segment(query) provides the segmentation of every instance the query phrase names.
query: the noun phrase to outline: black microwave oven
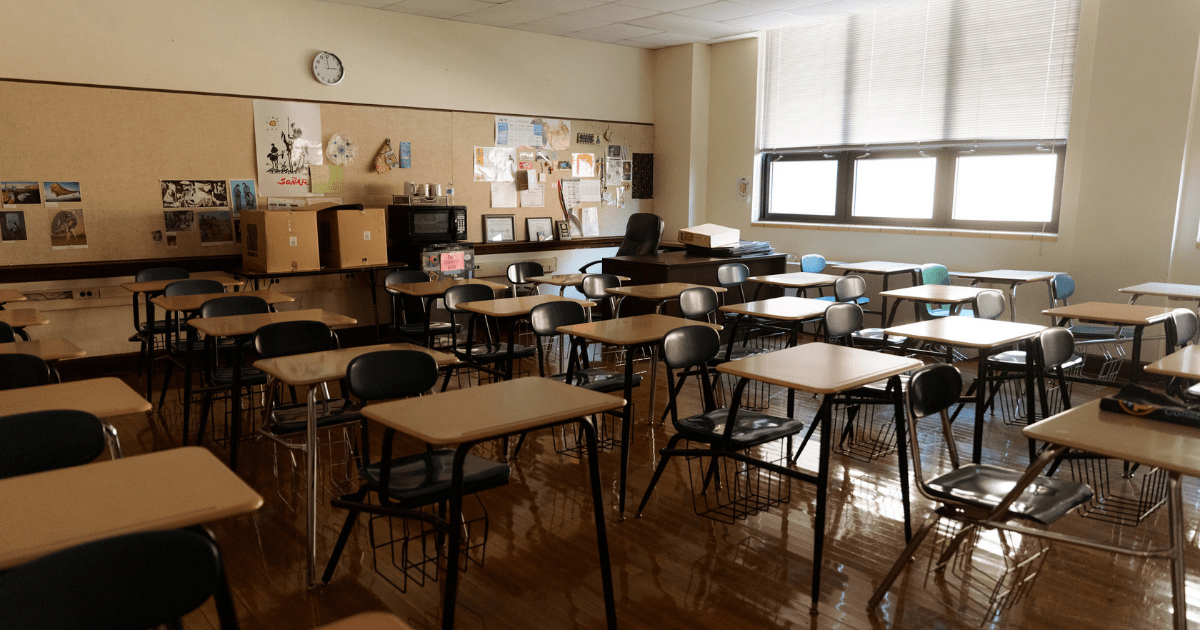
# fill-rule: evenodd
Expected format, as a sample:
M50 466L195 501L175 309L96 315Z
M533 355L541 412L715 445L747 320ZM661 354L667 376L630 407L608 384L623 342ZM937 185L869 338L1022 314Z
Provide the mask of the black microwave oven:
M388 240L392 244L431 243L449 243L467 240L466 206L426 206L388 205L387 210L387 226Z

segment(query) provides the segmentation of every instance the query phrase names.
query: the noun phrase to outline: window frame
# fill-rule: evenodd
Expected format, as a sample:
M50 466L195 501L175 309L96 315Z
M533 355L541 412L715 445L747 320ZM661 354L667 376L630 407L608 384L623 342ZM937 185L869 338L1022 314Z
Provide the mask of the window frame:
M840 147L760 151L760 192L759 221L859 226L869 226L988 231L1058 233L1066 155L1066 144L1030 141L992 145L976 143L944 143L936 146ZM986 221L953 218L958 156L1024 155L1051 152L1058 156L1056 168L1051 220L1046 222ZM905 157L936 157L933 217L929 219L862 217L853 216L854 166L860 160ZM831 159L839 161L834 216L770 212L771 164L778 161L822 161Z

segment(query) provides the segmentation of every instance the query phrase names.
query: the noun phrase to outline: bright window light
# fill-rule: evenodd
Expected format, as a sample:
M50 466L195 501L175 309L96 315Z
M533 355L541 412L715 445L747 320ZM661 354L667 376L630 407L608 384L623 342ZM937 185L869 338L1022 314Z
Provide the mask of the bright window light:
M827 216L834 216L836 207L838 161L833 160L809 160L805 161L778 161L770 163L771 172L770 176L771 188L769 206L771 214L801 214Z
M863 217L929 219L933 216L936 164L936 158L917 157L913 158L874 159L858 159L855 166L854 216Z
M1052 220L1058 155L1053 153L1039 154L975 156L966 156L957 158L957 172L953 218L959 220L1027 222L1048 222Z

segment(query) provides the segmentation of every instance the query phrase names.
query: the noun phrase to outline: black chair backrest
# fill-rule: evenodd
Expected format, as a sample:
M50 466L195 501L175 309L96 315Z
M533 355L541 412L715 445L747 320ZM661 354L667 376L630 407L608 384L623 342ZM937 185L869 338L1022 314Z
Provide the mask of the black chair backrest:
M50 384L54 382L53 374L48 364L37 356L25 354L0 354L0 390L6 390Z
M458 305L470 302L491 300L495 298L494 290L489 286L478 284L468 284L455 286L448 288L443 296L444 307L449 313L458 313L463 312Z
M1070 360L1073 356L1075 343L1073 335L1068 329L1061 327L1051 327L1039 333L1038 342L1044 367L1049 368L1055 368Z
M72 547L29 562L0 575L0 611L6 627L29 629L84 630L132 630L176 623L179 618L199 607L221 588L223 570L219 550L207 536L188 530L168 530L122 535Z
M865 281L862 277L854 275L847 275L837 279L834 284L835 301L840 302L852 302L865 295L866 291L866 285Z
M584 276L581 286L581 292L590 300L595 300L608 299L613 296L607 293L607 289L621 287L621 282L619 277L613 274L589 274Z
M346 380L348 392L363 402L408 397L421 394L431 389L438 379L438 368L432 356L423 352L412 350L387 350L364 354L352 360L347 367Z
M219 281L211 279L187 279L172 282L165 287L164 292L164 296L174 296L197 295L216 293L224 293L224 287Z
M986 290L981 292L977 295L975 300L976 308L974 314L976 318L996 320L1005 311L1006 301L1003 292L998 290Z
M1172 317L1176 333L1175 346L1182 347L1191 341L1196 335L1198 324L1197 315L1189 309L1180 308L1176 309L1172 312Z
M254 338L255 350L262 359L318 352L336 348L336 339L328 325L318 321L301 320L274 323L258 328Z
M679 307L684 318L691 319L706 318L715 313L718 307L717 293L709 287L694 287L682 291L679 296Z
M417 270L398 270L387 274L384 282L385 286L397 284L408 284L431 281L427 273Z
M625 235L615 255L622 256L654 254L658 249L665 226L663 219L656 215L648 213L634 213L628 217Z
M199 312L201 317L214 317L268 313L270 307L263 298L255 296L232 294L224 297L214 298L206 301L202 304Z
M913 373L910 379L906 393L907 420L910 428L909 434L912 456L912 468L917 485L924 487L923 471L921 461L920 435L917 429L917 421L934 414L941 414L942 433L945 440L951 464L956 470L959 466L959 459L947 409L959 401L962 391L962 376L951 364L939 363L926 366Z
M533 331L538 337L556 335L559 327L583 323L587 321L586 311L580 303L571 301L557 301L537 305L531 309L529 319Z
M159 267L140 270L135 276L135 282L146 282L164 280L173 280L188 279L191 274L185 269L177 267Z
M5 343L14 342L16 339L15 331L10 325L4 322L0 322L0 343Z
M742 285L746 281L749 276L749 269L745 264L739 263L728 263L718 267L717 272L718 285L727 289Z
M705 364L716 357L722 347L719 333L714 329L707 326L695 325L681 327L671 331L663 338L663 359L667 366L672 369L688 368Z
M827 308L824 315L825 331L825 341L829 343L841 339L845 345L852 345L851 334L862 329L864 316L862 309L858 304L851 302L836 302Z
M47 410L0 417L0 475L0 479L86 464L96 459L106 448L104 424L95 416L86 412L74 410Z
M507 277L510 282L514 284L526 284L530 283L529 278L544 275L544 268L540 263L529 261L524 261L510 264L507 269Z

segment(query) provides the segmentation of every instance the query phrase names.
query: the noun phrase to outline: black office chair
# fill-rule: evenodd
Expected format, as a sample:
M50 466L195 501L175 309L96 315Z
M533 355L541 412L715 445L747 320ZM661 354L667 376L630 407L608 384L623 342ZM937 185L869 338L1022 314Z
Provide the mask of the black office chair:
M633 213L628 219L625 234L615 256L627 256L652 254L657 252L665 226L663 219L654 214L646 213ZM579 268L580 273L589 273L588 269L603 261L594 261Z
M719 334L711 327L695 325L676 329L665 335L662 346L662 357L666 368L672 420L676 432L660 452L661 458L636 513L640 517L670 458L678 456L708 462L699 474L700 482L693 478L694 508L698 514L727 522L742 519L785 501L784 492L790 499L790 484L784 481L770 490L777 494L736 495L743 483L722 481L721 460L734 460L734 465L725 467L725 474L736 474L732 469L769 465L773 472L786 475L791 473L780 466L758 459L767 450L750 450L768 443L796 435L804 426L800 420L778 417L738 408L737 399L741 393L740 388L735 391L733 408L720 408L716 406L708 363L718 355L721 345ZM680 420L678 412L676 373L693 369L701 380L703 411ZM682 440L703 444L702 448L676 448ZM737 413L735 421L729 422L730 415ZM732 498L723 493L736 493Z
M360 513L418 519L444 531L449 524L444 513L431 514L421 508L441 504L450 500L453 449L427 450L419 453L393 458L392 451L396 430L389 428L384 431L381 457L371 462L369 423L364 417L360 428L362 465L359 470L364 481L357 491L332 501L330 505L349 511L322 578L325 583L329 582ZM346 379L348 392L364 405L371 401L397 399L421 395L429 391L438 379L438 368L433 357L420 351L389 350L365 354L356 358L348 365ZM464 462L463 493L467 495L502 486L508 483L510 469L507 465L468 454ZM368 503L368 495L375 495L379 504Z
M409 311L406 296L399 292L388 289L392 304L393 330L395 336L414 341L423 345L426 343L423 317L425 317L423 302L419 299L414 302L422 306L419 313ZM418 270L398 270L387 274L384 283L385 287L392 285L430 282L430 275ZM430 321L429 333L431 342L441 336L460 333L462 326L449 322ZM407 320L410 314L419 316L419 320L411 323Z
M238 629L235 609L227 585L220 550L207 534L191 530L169 530L129 534L78 545L37 559L0 574L0 621L6 627L28 630L137 630L164 625L181 628L181 618L199 607L211 597L215 598L220 628L230 630Z
M95 460L107 447L114 460L122 455L115 428L89 413L75 410L47 410L0 417L0 474L0 479L86 464Z
M445 308L453 317L459 314L469 315L466 344L461 349L456 335L453 340L451 351L463 361L472 363L497 377L502 376L503 372L486 366L504 363L508 360L508 342L494 338L485 318L484 326L485 340L481 343L475 343L475 323L480 316L462 309L461 305L469 302L495 299L493 289L485 285L475 284L452 286L443 294L443 303ZM513 359L514 363L524 358L536 356L535 347L513 343ZM512 372L517 373L515 364Z
M0 354L0 390L6 390L50 384L58 382L57 375L44 360L34 355L22 354Z
M214 338L206 338L202 357L202 372L206 386L202 390L202 400L199 420L197 446L201 443L215 395L227 392L229 396L242 395L242 392L232 392L234 377L233 368L224 366L220 363L220 354L244 351L244 343L239 341L225 346L219 346ZM243 315L261 314L270 312L269 306L265 300L257 296L232 294L228 296L208 300L201 305L199 316L203 318ZM253 387L266 385L267 375L259 370L243 363L241 367L240 384L243 389L249 390ZM230 439L240 439L240 436L226 436ZM185 444L188 437L185 433L184 438ZM183 403L190 404L190 400ZM227 348L227 352L221 351Z
M955 367L945 364L933 364L918 370L910 379L907 391L907 413L913 468L918 489L924 497L940 505L914 535L868 602L868 609L874 609L924 540L942 518L957 520L964 526L943 548L934 569L942 569L976 527L991 527L990 523L1023 520L1049 525L1092 498L1093 491L1083 484L1038 475L1047 462L1039 460L1042 465L1023 471L982 464L960 465L957 448L946 409L958 402L962 386L961 377ZM927 480L922 469L921 433L917 425L918 421L936 414L940 416L943 436L952 470ZM997 520L987 518L999 508L1006 492L1030 476L1033 480L1016 501L1006 506ZM1022 533L1037 536L1037 530L1022 528Z
M540 263L528 261L509 264L506 271L507 278L510 283L513 296L538 294L537 284L529 280L529 278L545 275L544 268Z
M16 335L14 329L8 324L4 322L0 322L0 343L8 343L16 341Z
M138 374L139 379L148 359L150 346L156 336L166 334L170 327L170 321L166 319L157 320L153 322L145 322L141 321L143 313L138 298L139 294L133 293L133 317L135 332L127 341L140 343ZM161 280L177 280L189 278L190 274L186 269L175 267L160 267L141 270L134 277L134 282L149 282ZM146 295L146 299L150 299L151 295Z

